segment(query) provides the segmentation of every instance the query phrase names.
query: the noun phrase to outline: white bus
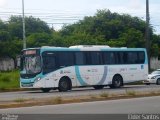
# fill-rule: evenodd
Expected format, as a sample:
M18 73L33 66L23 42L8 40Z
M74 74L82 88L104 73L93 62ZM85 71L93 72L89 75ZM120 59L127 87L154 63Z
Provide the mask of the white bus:
M72 89L72 87L78 87L91 86L97 89L101 89L105 86L109 86L112 88L118 88L122 86L127 83L138 81L145 80L147 79L148 71L148 62L146 50L145 48L128 48L124 47L120 48L113 48L108 46L84 45L77 46L72 46L68 48L66 47L50 47L32 48L24 49L21 54L21 63L20 80L20 84L21 88L40 88L44 92L48 92L52 89L57 89L60 91L67 91Z

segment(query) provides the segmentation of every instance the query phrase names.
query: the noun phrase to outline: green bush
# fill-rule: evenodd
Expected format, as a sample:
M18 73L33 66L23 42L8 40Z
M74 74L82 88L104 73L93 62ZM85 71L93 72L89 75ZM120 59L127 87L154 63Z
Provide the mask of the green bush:
M0 77L3 82L6 83L10 82L10 80L9 75L4 75Z
M0 90L10 89L19 88L19 71L17 70L13 70L15 71L5 72L0 72Z

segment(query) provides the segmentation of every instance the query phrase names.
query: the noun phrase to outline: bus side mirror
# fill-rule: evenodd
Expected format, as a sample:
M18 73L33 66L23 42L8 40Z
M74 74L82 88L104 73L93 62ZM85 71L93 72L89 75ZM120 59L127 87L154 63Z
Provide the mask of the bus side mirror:
M158 60L160 60L160 54L158 57Z

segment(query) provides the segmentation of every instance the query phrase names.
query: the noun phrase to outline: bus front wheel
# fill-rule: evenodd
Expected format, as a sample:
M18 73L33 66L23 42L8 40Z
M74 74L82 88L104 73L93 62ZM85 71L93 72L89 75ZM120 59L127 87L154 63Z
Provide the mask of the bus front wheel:
M59 82L59 87L58 88L59 92L65 92L69 90L71 90L72 87L70 79L66 77L65 77L61 78L61 80Z
M110 88L120 88L123 84L123 80L121 76L120 75L116 75L113 77L112 84L111 83Z

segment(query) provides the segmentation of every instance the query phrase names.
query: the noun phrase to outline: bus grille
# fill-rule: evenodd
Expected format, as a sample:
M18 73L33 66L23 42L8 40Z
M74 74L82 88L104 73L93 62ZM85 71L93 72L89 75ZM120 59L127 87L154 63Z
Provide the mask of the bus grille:
M33 87L33 83L21 83L21 86L24 87Z

